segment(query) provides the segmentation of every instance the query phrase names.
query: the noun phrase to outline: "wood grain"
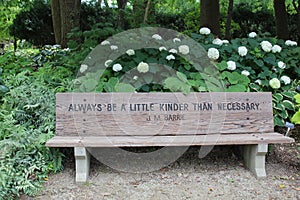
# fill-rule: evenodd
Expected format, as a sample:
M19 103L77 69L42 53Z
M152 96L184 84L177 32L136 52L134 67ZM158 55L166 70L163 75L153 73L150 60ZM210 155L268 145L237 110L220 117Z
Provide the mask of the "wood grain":
M58 93L56 96L56 132L58 136L80 136L84 137L89 136L93 137L102 136L151 136L158 135L162 136L183 135L203 135L221 133L239 134L242 133L262 133L273 132L272 97L271 93L223 93L191 93L186 96L181 93ZM238 108L236 103L243 104L252 105L252 109L248 110L220 110L220 108ZM78 104L82 107L89 105L101 105L101 111L90 109L86 112L78 111ZM181 106L181 110L171 111L161 110L160 104L164 105L175 104ZM144 104L144 109L148 108L148 111L140 109L139 111L129 109L130 105ZM116 106L115 111L108 111L108 107L114 103ZM166 115L171 116L171 120L165 120ZM122 104L124 104L126 110L121 110ZM212 110L207 109L209 104L212 106ZM151 121L147 121L150 115ZM152 110L149 109L152 104Z
M202 145L238 145L259 144L282 143L290 143L295 141L292 138L286 137L278 133L272 133L250 134L221 134L199 135L182 135L174 137L175 136L156 136L152 137L138 136L131 137L121 136L113 136L107 137L103 136L93 137L80 137L60 136L56 136L48 141L45 146L52 147L76 147L80 146L87 147L135 147L158 146L179 146Z

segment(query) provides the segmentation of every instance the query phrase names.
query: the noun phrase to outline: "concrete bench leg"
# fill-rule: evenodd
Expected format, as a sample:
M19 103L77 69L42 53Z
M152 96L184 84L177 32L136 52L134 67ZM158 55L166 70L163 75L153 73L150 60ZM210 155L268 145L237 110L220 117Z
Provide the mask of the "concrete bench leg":
M257 178L261 178L266 177L265 164L265 156L268 150L268 144L259 144L255 145L248 145L242 146L242 154L244 158L244 161L246 166Z
M74 147L75 160L76 164L76 182L85 182L87 181L89 176L90 160L90 154L85 147Z

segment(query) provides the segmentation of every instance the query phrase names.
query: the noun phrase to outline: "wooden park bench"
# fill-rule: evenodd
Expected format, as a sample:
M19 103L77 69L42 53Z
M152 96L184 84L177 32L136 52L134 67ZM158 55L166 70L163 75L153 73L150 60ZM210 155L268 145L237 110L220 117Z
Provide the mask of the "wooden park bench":
M221 92L217 93L192 93L185 95L178 93L57 93L56 98L56 135L45 144L49 147L74 147L76 163L76 182L84 182L88 180L90 157L89 148L100 147L169 147L203 145L240 145L245 164L258 178L266 176L265 167L265 156L268 150L268 144L277 143L292 143L293 139L274 132L272 105L272 94L268 92L264 93L230 93Z

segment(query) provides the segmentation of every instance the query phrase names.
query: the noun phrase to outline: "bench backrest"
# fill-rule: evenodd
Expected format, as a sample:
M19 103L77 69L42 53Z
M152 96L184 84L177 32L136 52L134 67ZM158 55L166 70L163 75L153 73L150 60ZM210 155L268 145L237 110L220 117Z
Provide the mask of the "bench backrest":
M268 92L259 93L233 93L218 92L214 93L191 93L187 95L180 93L58 93L56 96L56 131L58 136L127 136L142 135L146 136L161 135L185 135L231 133L262 133L273 132L272 94Z

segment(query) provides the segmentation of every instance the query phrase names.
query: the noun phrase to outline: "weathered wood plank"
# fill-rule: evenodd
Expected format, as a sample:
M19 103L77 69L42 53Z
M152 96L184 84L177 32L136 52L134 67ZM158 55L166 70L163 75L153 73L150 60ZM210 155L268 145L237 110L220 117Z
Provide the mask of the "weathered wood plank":
M108 136L113 135L117 136L168 135L188 135L203 134L226 133L244 133L273 132L272 100L271 93L192 93L186 96L180 93L73 93L57 93L56 122L56 131L58 136Z
M156 136L152 137L138 136L134 136L129 137L123 136L113 136L107 137L103 136L93 137L76 137L56 136L48 141L45 146L54 147L96 147L133 147L156 146L174 146L207 145L237 145L260 144L283 143L290 143L295 141L292 138L286 137L281 134L277 133L263 133L261 134L221 134L199 135L179 135L175 137L173 136Z

